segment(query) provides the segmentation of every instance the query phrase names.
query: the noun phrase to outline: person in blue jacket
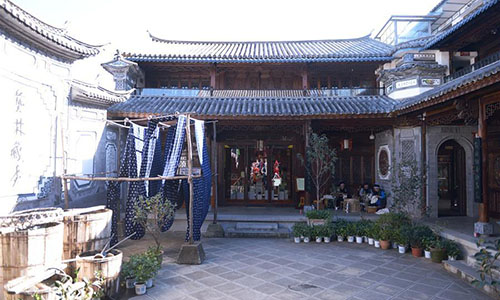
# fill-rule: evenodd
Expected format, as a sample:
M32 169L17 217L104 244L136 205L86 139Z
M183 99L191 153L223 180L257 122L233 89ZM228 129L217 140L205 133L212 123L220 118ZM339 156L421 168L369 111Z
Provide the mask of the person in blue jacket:
M387 197L385 192L383 188L381 188L379 184L374 184L372 192L372 195L377 197L378 199L375 205L380 208L385 208L387 203Z

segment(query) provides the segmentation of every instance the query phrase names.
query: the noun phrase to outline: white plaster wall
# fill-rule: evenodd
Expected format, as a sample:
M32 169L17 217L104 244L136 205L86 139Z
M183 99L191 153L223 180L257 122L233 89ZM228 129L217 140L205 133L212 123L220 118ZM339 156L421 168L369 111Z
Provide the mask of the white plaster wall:
M466 126L429 126L427 129L426 141L427 139L427 170L428 174L427 185L428 183L427 196L428 206L431 206L431 217L437 217L438 213L438 205L437 156L439 148L443 143L449 140L454 140L464 148L466 161L466 178L467 216L474 217L478 217L478 204L474 202L473 173L473 132L478 130L476 127Z
M379 172L379 167L378 154L381 147L386 146L389 148L390 156L390 162L392 167L392 159L394 156L394 134L393 130L387 130L376 134L375 145L375 173L376 183L380 184L388 194L388 206L390 205L391 197L391 190L392 190L391 186L392 174L390 174L386 179L382 179Z
M427 91L433 89L433 87L414 87L412 88L407 88L399 90L395 90L389 94L387 95L390 97L394 99L402 99L415 96Z
M73 107L69 102L70 79L72 78L72 65L57 60L11 39L0 31L0 85L2 89L2 107L3 111L0 126L3 130L3 140L0 144L0 163L2 167L0 174L0 200L3 204L0 208L0 215L19 209L62 204L60 183L53 177L62 174L62 133L64 136L64 146L68 159L68 167L75 160L77 149L73 146L77 131L85 130L94 132L98 144L102 134L106 114L103 108L90 110L80 107ZM71 200L78 201L78 196ZM71 116L70 111L76 112Z

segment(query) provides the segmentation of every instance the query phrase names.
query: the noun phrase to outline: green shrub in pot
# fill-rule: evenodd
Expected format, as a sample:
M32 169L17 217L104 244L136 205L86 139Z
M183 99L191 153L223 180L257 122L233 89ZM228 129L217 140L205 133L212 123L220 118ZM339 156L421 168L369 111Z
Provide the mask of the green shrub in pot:
M446 254L448 255L448 259L451 260L455 260L460 257L461 252L458 243L452 240L446 240L445 243Z
M445 239L438 237L436 237L431 244L430 249L431 255L431 259L433 262L440 263L446 258L446 245L447 243Z
M295 223L292 228L292 232L294 237L303 237L306 235L304 234L306 230L304 229L308 226L304 223Z

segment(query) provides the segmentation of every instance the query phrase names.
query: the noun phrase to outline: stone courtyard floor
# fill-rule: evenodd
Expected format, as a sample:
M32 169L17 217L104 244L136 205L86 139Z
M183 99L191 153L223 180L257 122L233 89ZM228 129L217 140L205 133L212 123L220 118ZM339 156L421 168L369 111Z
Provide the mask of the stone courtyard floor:
M164 265L155 281L155 286L147 291L147 295L135 296L134 290L129 290L119 299L249 299L253 300L268 299L368 299L372 300L383 299L491 299L445 271L442 266L423 258L415 258L408 253L401 255L395 250L380 250L366 244L357 244L344 242L297 244L288 239L202 239L207 258L202 265L176 265L175 259L184 236L178 233L167 233L164 242L165 254ZM140 241L127 241L121 249L126 256L143 250L153 242L147 238Z

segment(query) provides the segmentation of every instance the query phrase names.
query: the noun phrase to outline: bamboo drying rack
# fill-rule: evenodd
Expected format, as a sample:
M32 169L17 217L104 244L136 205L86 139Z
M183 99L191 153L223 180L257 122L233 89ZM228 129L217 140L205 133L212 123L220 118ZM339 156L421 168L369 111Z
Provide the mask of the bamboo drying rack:
M63 180L65 209L69 209L69 197L68 180L102 181L129 182L146 181L169 180L176 180L187 179L189 186L189 243L194 244L193 233L193 199L194 195L193 186L193 178L198 178L202 175L193 175L193 166L192 162L193 156L192 150L191 121L192 119L190 114L186 114L186 125L187 159L188 171L187 175L166 176L148 177L138 177L134 178L126 177L104 177L68 175L66 167L66 156L64 150L64 133L61 125L63 158L63 166L64 174L59 177ZM181 115L177 113L175 115L161 116L150 116L147 118L130 120L126 119L125 122L140 121L144 121L156 118L163 118ZM112 121L111 122L118 126L128 128L128 126L122 125ZM163 126L168 125L166 124L162 124Z

